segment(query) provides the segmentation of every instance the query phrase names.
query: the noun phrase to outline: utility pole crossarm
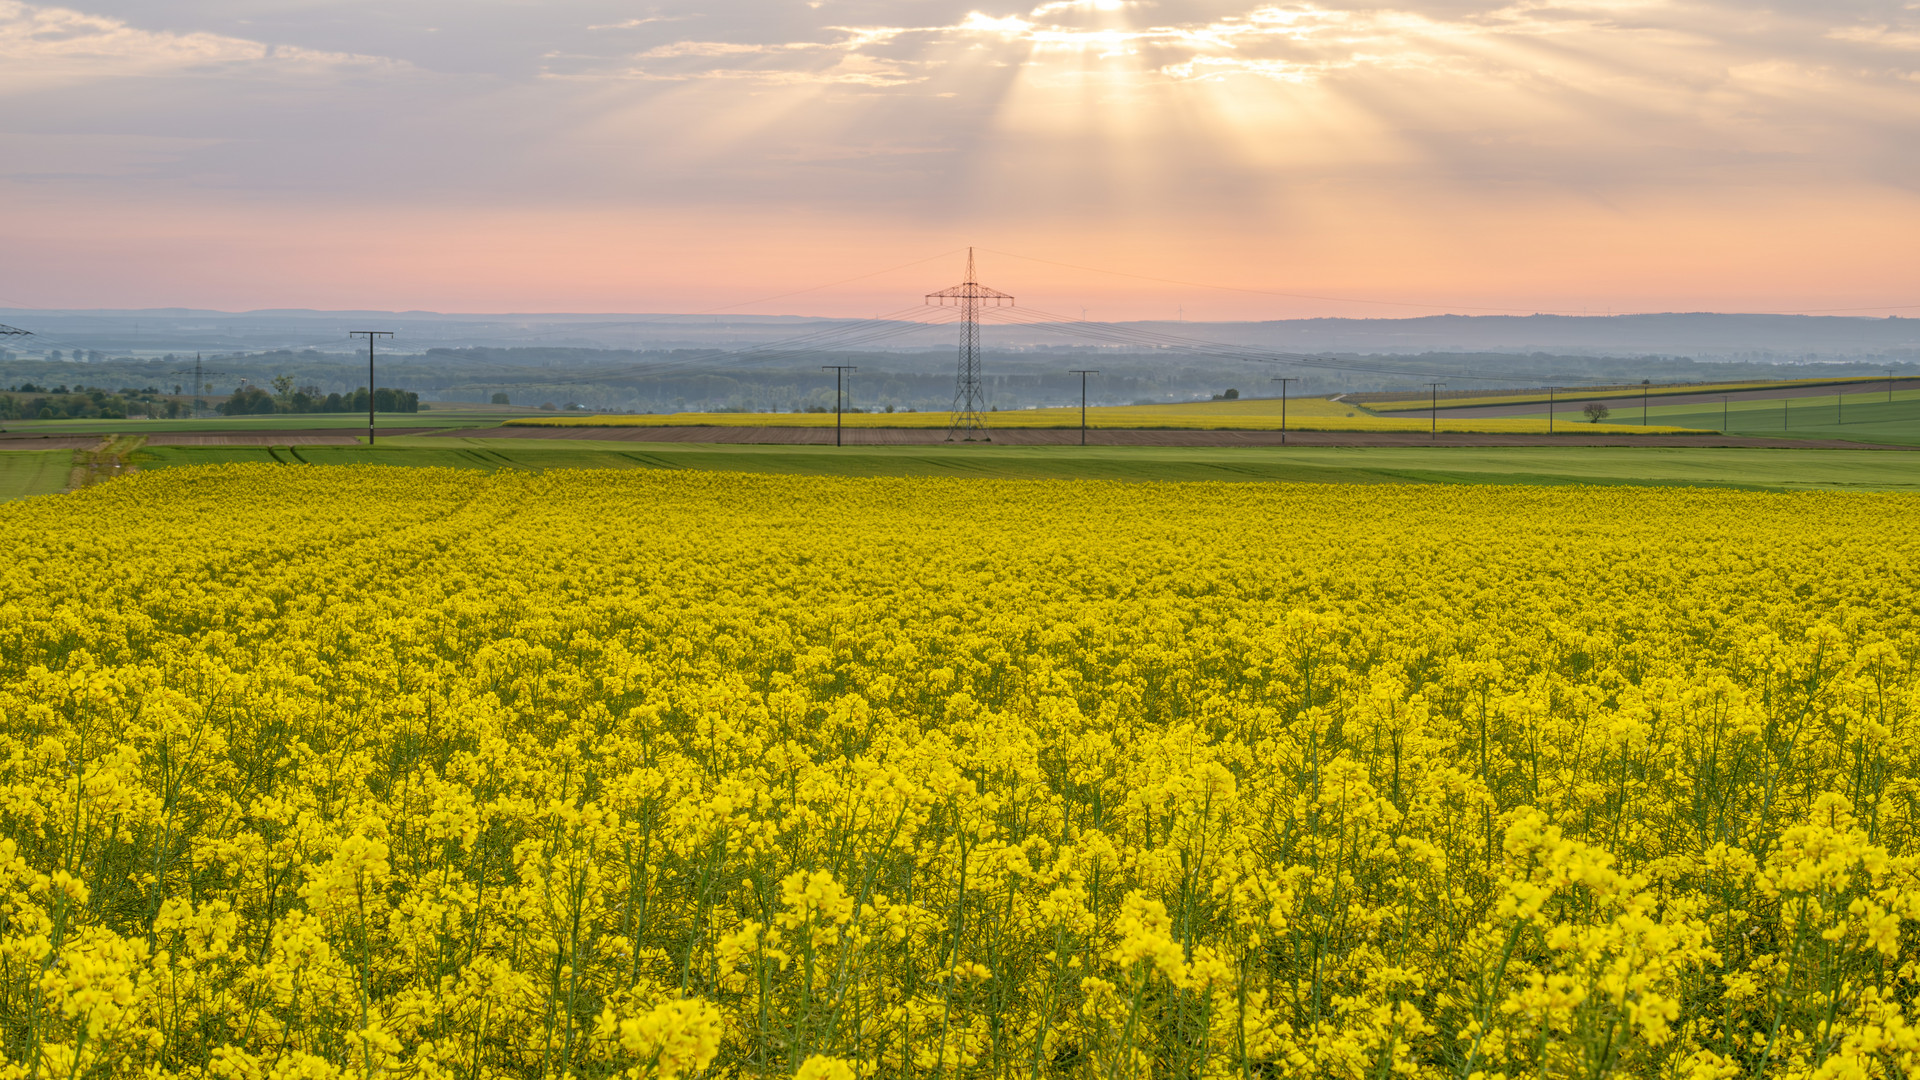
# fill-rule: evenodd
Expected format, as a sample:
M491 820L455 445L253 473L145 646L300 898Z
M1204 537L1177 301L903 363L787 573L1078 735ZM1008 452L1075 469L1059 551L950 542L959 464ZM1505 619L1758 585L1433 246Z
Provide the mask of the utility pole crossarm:
M969 282L925 295L925 301L935 306L946 306L949 302L962 305L969 301L992 301L991 306L1009 306L1015 301L1015 296L974 282Z

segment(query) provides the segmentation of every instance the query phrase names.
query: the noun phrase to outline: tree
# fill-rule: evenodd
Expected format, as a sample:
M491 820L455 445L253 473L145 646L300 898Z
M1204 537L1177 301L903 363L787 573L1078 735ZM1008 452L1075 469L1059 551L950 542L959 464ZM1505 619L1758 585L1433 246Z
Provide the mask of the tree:
M220 403L216 406L216 411L229 416L242 415L273 414L276 410L275 403L272 398L257 386L247 385L236 390L228 401Z
M291 396L296 380L290 375L282 374L271 379L271 384L274 389L274 397L284 402Z
M495 392L491 398L491 403L495 405L510 405L509 395L504 392Z
M1582 410L1590 423L1598 423L1610 417L1610 410L1605 404L1598 402L1588 402Z
M1237 400L1240 396L1240 392L1236 389L1228 388L1222 396L1225 400Z

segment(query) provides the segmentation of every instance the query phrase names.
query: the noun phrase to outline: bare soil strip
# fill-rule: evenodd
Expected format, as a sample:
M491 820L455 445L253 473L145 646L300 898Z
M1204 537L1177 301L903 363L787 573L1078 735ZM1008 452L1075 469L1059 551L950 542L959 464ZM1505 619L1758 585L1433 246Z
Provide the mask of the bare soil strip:
M159 446L281 446L354 445L362 441L364 429L323 428L226 432L212 431L159 433L149 437L148 444ZM376 437L395 437L437 432L441 429L421 427L381 427L376 429Z
M13 433L0 433L0 450L13 450L32 451L68 449L77 450L97 447L101 441L100 436L90 435L57 436L39 435L21 435Z
M149 439L150 445L161 446L281 446L304 445L354 445L362 440L351 432L331 431L262 431L229 433L217 432L184 432L155 435Z
M1726 436L1439 433L1436 438L1421 432L1331 432L1293 431L1286 434L1288 444L1304 446L1367 447L1449 446L1465 447L1571 446L1914 450L1904 446L1846 441ZM834 429L769 426L659 427L614 427L443 429L426 433L434 437L499 438L669 443L833 445ZM1268 430L1094 429L1086 432L1087 445L1191 447L1280 446L1282 433ZM932 428L896 429L847 429L842 436L846 445L933 445L946 443L946 431ZM1078 429L1005 429L992 429L991 442L1003 445L1079 445L1081 434Z

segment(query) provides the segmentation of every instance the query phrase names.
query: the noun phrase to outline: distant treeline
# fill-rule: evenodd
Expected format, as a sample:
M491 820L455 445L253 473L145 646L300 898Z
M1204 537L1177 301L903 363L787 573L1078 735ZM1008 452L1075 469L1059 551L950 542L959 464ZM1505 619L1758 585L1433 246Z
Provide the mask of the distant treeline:
M823 362L857 366L843 382L846 407L870 411L938 410L953 403L955 357L951 349L928 353L827 352L774 366L762 366L708 350L638 351L553 347L521 348L431 348L407 367L409 382L450 399L485 402L495 393L507 393L517 402L565 402L589 408L639 412L711 411L728 412L832 411L836 385L833 373L819 368ZM1160 356L1123 357L1105 356L1090 396L1095 403L1123 404L1209 397L1246 377L1245 366L1215 363L1211 369L1173 368ZM984 378L990 404L1002 409L1078 403L1081 381L1066 370L1082 362L1079 358L1021 353L991 353Z
M277 387L281 392L272 395L257 386L249 385L236 390L227 400L216 405L216 410L225 415L261 415L281 413L352 413L368 411L368 393L364 385L347 394L338 393L320 394L317 388L305 387L297 389ZM373 394L373 411L393 413L416 413L420 411L419 395L415 392L378 387Z
M1704 362L1671 355L1583 356L1538 352L1320 353L1309 359L1249 361L1252 349L1220 353L1096 348L1006 350L988 347L983 361L988 404L1003 411L1025 407L1079 405L1081 382L1069 369L1094 368L1086 384L1090 405L1206 400L1236 388L1243 398L1278 395L1274 377L1294 379L1288 392L1298 396L1409 391L1426 393L1429 380L1463 391L1595 384L1708 382L1882 374L1890 366L1906 377L1920 369L1903 362L1794 363L1733 360ZM956 357L953 348L911 352L832 350L764 358L700 349L610 349L542 346L445 348L380 353L380 375L429 401L484 404L503 394L515 403L629 412L720 411L750 412L831 409L835 398L834 372L821 370L822 363L856 366L843 382L847 407L874 410L943 410L954 398ZM367 377L364 355L309 350L208 355L207 383L186 388L192 358L148 361L109 359L84 369L88 382L125 386L162 385L187 404L198 389L210 402L225 399L236 385L259 387L225 412L326 412L335 408L317 386L340 391L339 412L362 410L347 389ZM25 378L39 383L80 377L73 364L0 360L0 384ZM269 411L257 395L273 399Z
M0 393L0 420L101 418L122 419L132 416L175 418L190 411L178 401L163 399L158 388L124 389L114 392L103 389L80 386L69 389L65 384L50 388L27 382Z

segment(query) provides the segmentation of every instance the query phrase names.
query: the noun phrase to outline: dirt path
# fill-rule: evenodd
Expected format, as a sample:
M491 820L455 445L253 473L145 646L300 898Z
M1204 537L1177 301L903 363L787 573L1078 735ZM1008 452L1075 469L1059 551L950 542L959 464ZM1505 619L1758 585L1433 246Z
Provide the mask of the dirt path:
M1403 447L1422 446L1489 447L1572 446L1913 450L1909 447L1835 440L1806 440L1710 435L1564 435L1441 433L1436 437L1420 432L1336 432L1296 431L1287 433L1288 445L1335 447ZM510 427L433 431L431 437L456 437L672 443L833 445L833 429L769 426L728 426ZM1281 432L1266 430L1096 429L1086 432L1088 446L1251 447L1282 445ZM946 431L936 428L847 429L843 434L845 445L938 445L946 443ZM995 445L1078 445L1081 437L1079 429L1007 429L990 432Z
M66 491L70 492L136 471L130 461L132 454L146 441L144 436L115 435L101 440L93 448L75 450L74 462Z

